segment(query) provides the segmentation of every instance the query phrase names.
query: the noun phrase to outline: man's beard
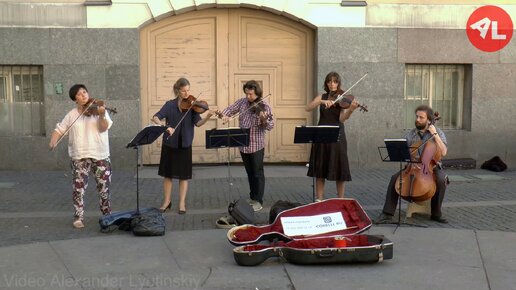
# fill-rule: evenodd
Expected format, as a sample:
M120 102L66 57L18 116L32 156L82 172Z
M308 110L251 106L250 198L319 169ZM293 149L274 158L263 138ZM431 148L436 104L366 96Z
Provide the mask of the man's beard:
M416 122L415 121L415 125L418 130L424 130L426 128L426 124L420 124Z

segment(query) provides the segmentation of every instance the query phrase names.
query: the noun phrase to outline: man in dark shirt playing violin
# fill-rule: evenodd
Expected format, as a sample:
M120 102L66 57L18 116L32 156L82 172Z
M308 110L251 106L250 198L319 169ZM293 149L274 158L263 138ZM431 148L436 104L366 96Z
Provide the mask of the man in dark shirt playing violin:
M411 148L417 142L424 142L432 138L435 142L438 151L439 149L442 157L447 154L447 142L446 137L443 131L433 125L435 116L432 109L426 105L421 105L415 109L415 128L409 131L404 137ZM433 169L436 177L436 191L431 200L431 220L446 224L447 220L442 217L441 207L445 193L447 180L446 174L443 172L440 159L437 164ZM399 196L395 189L395 183L400 173L397 173L392 176L387 190L385 203L382 212L375 223L386 223L391 222L398 203ZM415 154L418 159L426 145L419 148Z

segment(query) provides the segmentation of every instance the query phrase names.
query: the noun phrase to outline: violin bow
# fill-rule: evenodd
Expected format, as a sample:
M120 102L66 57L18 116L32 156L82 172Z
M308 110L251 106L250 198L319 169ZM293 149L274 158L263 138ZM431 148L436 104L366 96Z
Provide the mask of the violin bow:
M166 140L168 140L175 132L178 127L181 123L188 113L192 108L193 105L191 105L189 109L184 113L182 117L179 121L174 128L174 132L167 137Z
M427 143L431 140L434 139L435 135L434 133L432 136L423 142L419 146L415 147L409 147L413 150L411 151L410 152L411 156L413 154L421 148ZM418 154L422 155L419 153L418 153Z
M368 72L366 72L363 76L350 87L344 92L336 97L336 98L333 102L333 103L337 103L339 101L355 86L365 78L368 74Z
M237 117L241 114L246 112L251 109L255 107L260 103L267 99L268 98L273 94L269 93L266 97L263 98L259 101L250 106L245 110L243 112L239 112L236 114L232 116L228 119L228 123Z
M58 140L55 145L51 150L51 151L55 150L55 149L57 146L71 129L79 118L84 115L85 112L92 106L95 101L94 99L82 112L72 123L67 129L61 136Z
M165 139L168 140L175 132L175 131L182 122L184 118L185 118L188 113L192 108L195 102L196 101L192 101L189 108L188 109L183 115L181 119L179 121L174 128L174 132ZM200 98L199 97L203 92L201 92L197 95L199 96L196 99ZM179 107L179 104L178 105Z

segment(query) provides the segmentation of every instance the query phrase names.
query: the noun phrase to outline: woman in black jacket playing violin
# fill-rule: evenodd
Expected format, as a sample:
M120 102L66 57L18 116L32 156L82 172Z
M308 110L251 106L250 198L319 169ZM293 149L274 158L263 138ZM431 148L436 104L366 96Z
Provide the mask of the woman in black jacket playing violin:
M171 195L173 184L173 179L179 179L179 205L178 214L186 214L186 196L188 188L188 180L192 178L192 145L194 134L194 126L200 127L206 123L213 114L210 110L205 117L201 118L200 114L190 109L183 112L180 106L180 100L187 99L190 95L190 82L185 78L179 78L173 86L173 91L176 97L175 99L167 101L160 110L153 116L152 121L157 124L161 124L161 120L165 119L166 123L168 127L163 137L158 174L164 177L163 186L163 202L160 208L163 212L171 207Z

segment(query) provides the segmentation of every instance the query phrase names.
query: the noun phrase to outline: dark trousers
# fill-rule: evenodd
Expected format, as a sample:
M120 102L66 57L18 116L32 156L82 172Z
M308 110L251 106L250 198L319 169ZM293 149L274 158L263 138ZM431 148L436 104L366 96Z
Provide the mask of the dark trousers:
M264 169L263 165L264 155L264 149L249 154L240 152L245 168L248 178L249 185L250 189L250 198L263 204L263 200L265 183Z
M441 208L445 193L446 189L446 174L443 172L444 171L435 166L434 171L435 175L436 173L437 185L436 191L431 200L431 215L435 217L441 217L442 213ZM397 207L398 203L398 195L395 189L395 184L396 180L399 175L399 172L392 176L387 190L386 198L383 209L383 213L393 215ZM405 182L401 186L408 186Z

